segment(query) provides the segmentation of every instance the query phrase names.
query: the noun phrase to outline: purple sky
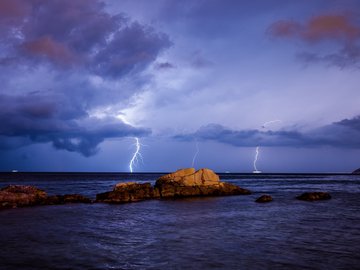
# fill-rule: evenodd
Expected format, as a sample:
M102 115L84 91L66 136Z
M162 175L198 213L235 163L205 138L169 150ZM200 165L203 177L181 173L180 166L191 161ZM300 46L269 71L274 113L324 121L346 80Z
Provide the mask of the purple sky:
M239 0L105 0L0 0L0 171L129 171L128 164L134 150L134 137L141 138L143 160L133 166L135 171L170 171L183 167L190 167L198 144L199 152L195 161L195 168L208 167L217 171L252 172L256 146L261 146L257 168L265 172L348 172L360 167L360 3L356 0L316 0L312 1L262 0L245 1ZM282 120L264 126L264 122Z

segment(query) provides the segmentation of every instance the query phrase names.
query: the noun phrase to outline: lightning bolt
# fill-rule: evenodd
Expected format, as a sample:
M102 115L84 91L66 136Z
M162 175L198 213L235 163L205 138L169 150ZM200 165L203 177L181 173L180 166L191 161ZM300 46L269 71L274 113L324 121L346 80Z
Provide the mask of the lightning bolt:
M129 163L129 169L132 174L133 172L133 166L138 162L139 158L142 159L142 156L140 152L141 148L141 144L138 137L134 137L135 141L135 144L134 144L136 148L135 147L135 152L134 152L132 157Z
M194 154L192 161L192 167L194 168L195 161L197 156L199 152L199 146L197 141L196 144L196 152Z
M260 150L260 146L257 146L255 150L255 157L253 163L254 169L253 173L260 173L262 172L258 170L256 164L257 163ZM279 122L283 122L280 120L270 120L272 121L265 122L261 127L265 129L267 125Z
M261 171L258 171L256 164L258 159L259 152L259 148L261 147L257 146L255 152L256 152L254 162L253 161L254 168L254 172L259 172Z
M139 138L137 137L132 137L135 139L135 143L133 145L135 146L135 150L130 161L129 162L129 169L130 173L133 173L134 165L138 164L137 163L140 158L142 162L143 161L141 153L141 146L143 146L140 142ZM126 118L124 114L119 114L117 117L124 123L128 125L132 125Z
M266 128L266 126L273 123L282 122L281 120L270 120L272 121L265 122L262 126L262 128Z

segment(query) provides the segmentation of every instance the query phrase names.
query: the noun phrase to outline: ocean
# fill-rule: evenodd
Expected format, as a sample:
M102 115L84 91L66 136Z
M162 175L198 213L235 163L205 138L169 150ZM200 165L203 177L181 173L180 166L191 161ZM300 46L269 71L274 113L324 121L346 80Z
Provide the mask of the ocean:
M73 204L0 210L0 269L178 269L360 269L360 175L308 174L220 174L221 179L251 190L252 195L164 200L152 200L118 205L98 204ZM52 194L80 193L94 199L96 194L111 190L116 183L124 181L153 182L162 174L86 173L0 173L0 187L12 184L34 185ZM308 202L296 200L296 196L308 191L325 191L331 193L332 199L327 201ZM263 194L270 194L275 201L263 205L253 201Z

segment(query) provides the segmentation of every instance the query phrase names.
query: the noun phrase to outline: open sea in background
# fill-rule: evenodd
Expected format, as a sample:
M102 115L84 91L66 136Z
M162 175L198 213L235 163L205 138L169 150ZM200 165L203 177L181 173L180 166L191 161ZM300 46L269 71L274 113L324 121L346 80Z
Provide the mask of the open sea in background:
M253 195L165 200L154 200L117 205L99 204L74 204L13 209L0 211L0 269L221 269L360 269L360 175L306 174L220 174L221 179L251 190ZM12 184L33 185L45 190L49 195L79 193L94 198L97 193L110 191L116 183L124 181L153 182L162 174L90 173L0 173L0 187ZM307 202L296 200L296 196L308 191L329 191L333 198L328 201ZM255 203L254 200L262 194L269 194L274 198L274 202L263 204Z

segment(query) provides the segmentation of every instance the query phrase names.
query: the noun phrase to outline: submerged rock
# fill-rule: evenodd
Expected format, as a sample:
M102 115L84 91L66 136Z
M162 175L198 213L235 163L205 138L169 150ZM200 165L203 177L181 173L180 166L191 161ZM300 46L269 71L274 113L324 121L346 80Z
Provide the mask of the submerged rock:
M128 182L124 183L119 183L115 185L113 191L102 193L96 195L96 202L117 203L135 202L154 198L158 198L159 196L158 192L152 187L150 183L143 183Z
M179 197L202 196L215 196L238 195L246 195L252 193L248 190L244 189L230 183L220 182L219 176L209 169L201 169L197 171L193 168L189 168L187 169L183 169L161 177L155 182L155 187L159 192L161 198L174 198Z
M264 195L260 196L259 198L257 198L255 202L261 203L265 203L273 201L273 198L269 195Z
M331 195L329 193L325 192L306 192L302 194L301 195L296 197L298 200L311 201L323 200L327 200L331 199Z

